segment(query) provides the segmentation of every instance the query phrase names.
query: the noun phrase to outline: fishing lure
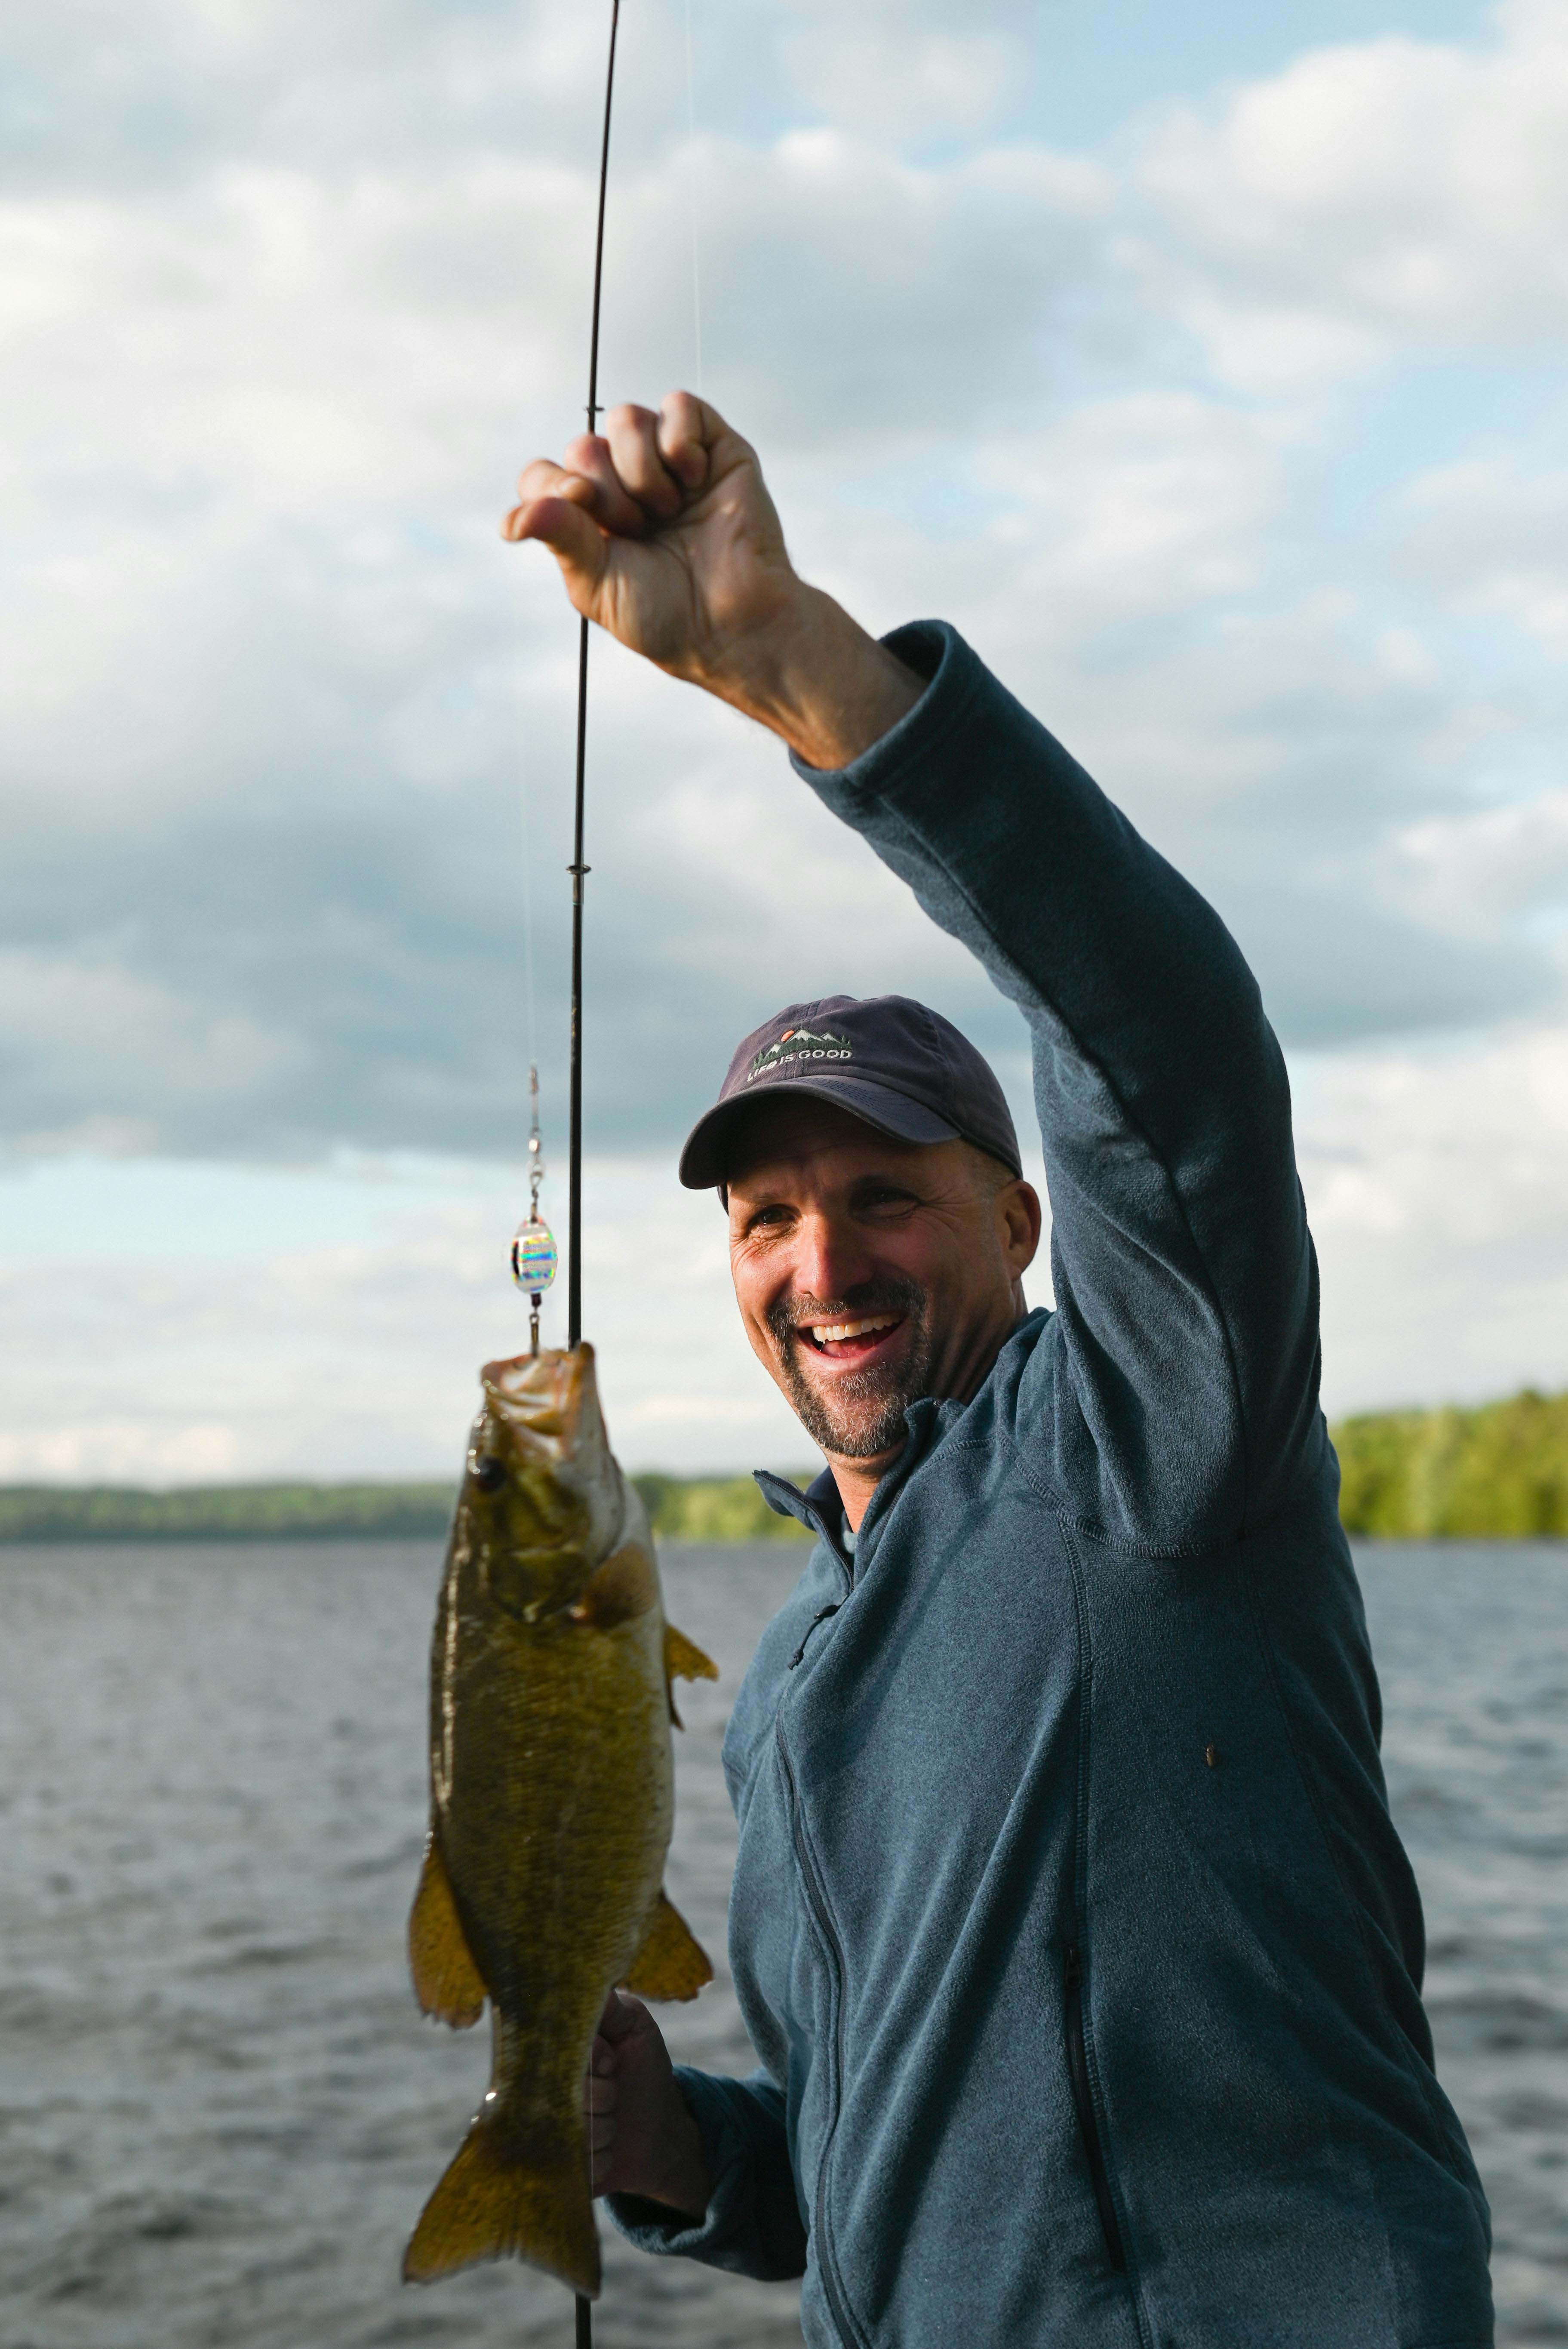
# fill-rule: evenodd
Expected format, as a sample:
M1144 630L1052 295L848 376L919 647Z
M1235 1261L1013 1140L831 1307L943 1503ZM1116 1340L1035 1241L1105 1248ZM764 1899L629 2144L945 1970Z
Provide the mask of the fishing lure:
M542 1297L555 1279L560 1256L552 1232L540 1215L539 1195L545 1174L539 1115L539 1092L537 1066L530 1066L531 1125L528 1143L530 1201L529 1216L513 1235L511 1256L512 1276L516 1286L531 1297L531 1353L537 1359L540 1350L540 1318Z

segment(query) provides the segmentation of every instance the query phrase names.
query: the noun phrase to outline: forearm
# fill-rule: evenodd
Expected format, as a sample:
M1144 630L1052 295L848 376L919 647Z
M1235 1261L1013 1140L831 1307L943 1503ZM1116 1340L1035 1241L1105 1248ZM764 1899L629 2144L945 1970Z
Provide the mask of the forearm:
M925 681L857 624L830 595L802 584L766 630L725 645L723 658L697 669L691 679L774 732L804 764L818 771L849 767L882 739L922 698Z

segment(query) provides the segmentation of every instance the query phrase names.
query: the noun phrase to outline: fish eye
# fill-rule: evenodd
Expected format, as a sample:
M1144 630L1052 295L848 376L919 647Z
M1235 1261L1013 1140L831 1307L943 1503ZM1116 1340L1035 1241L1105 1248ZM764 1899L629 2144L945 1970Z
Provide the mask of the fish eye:
M505 1482L506 1474L503 1463L494 1454L480 1454L474 1460L471 1472L473 1481L480 1490L488 1494L497 1492Z

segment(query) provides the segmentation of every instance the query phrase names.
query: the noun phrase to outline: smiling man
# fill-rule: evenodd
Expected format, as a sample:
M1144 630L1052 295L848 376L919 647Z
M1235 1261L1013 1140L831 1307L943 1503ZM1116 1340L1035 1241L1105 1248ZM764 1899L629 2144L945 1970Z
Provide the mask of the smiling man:
M727 1193L734 1287L749 1341L830 1464L820 1500L841 1508L851 1532L905 1443L905 1406L931 1394L966 1398L978 1389L1025 1310L1021 1278L1039 1243L1038 1197L1020 1175L1018 1145L1004 1097L987 1063L946 1019L907 999L831 999L789 1007L738 1049L718 1102L690 1135L679 1166L682 1182Z
M1054 1310L1027 1310L1022 1288L1041 1222L995 1077L952 1026L904 998L797 1003L744 1040L682 1158L682 1180L726 1197L737 1298L750 1342L828 1459L809 1494L764 1476L766 1494L820 1537L798 1590L764 1635L734 1710L724 1756L741 1832L730 1912L733 1976L761 2068L744 2081L674 2069L645 2008L611 2000L589 2081L600 2187L635 2241L760 2277L803 2276L802 2326L813 2348L1481 2349L1491 2341L1486 2206L1460 2129L1436 2081L1422 2002L1420 1903L1387 1811L1378 1756L1378 1699L1318 1395L1317 1297L1281 1058L1245 964L1220 921L947 626L919 622L880 644L794 573L752 450L702 402L676 394L528 469L506 533L552 548L574 605L637 651L772 729L802 777L979 959L1028 1022L1051 1206Z

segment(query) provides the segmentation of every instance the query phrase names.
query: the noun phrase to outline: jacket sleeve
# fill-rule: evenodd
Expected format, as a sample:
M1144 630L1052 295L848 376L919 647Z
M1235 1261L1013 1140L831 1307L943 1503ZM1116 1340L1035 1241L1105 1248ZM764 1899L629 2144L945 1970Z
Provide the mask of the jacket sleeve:
M1018 1392L1017 1436L1057 1506L1104 1539L1156 1552L1192 1552L1237 1537L1274 1513L1320 1444L1316 1273L1293 1153L1287 1075L1250 969L1213 909L1142 838L1048 732L1002 688L953 629L920 622L890 636L888 647L929 681L920 703L861 758L841 772L796 770L911 887L929 916L971 949L1028 1023L1053 1222L1051 1266L1057 1310Z
M804 2274L806 2237L797 2199L785 2127L783 2095L764 2070L741 2082L676 2066L676 2078L699 2127L713 2188L707 2209L698 2224L684 2219L664 2206L637 2197L620 2195L605 2198L611 2217L621 2232L636 2246L650 2252L683 2256L759 2281L789 2280Z

